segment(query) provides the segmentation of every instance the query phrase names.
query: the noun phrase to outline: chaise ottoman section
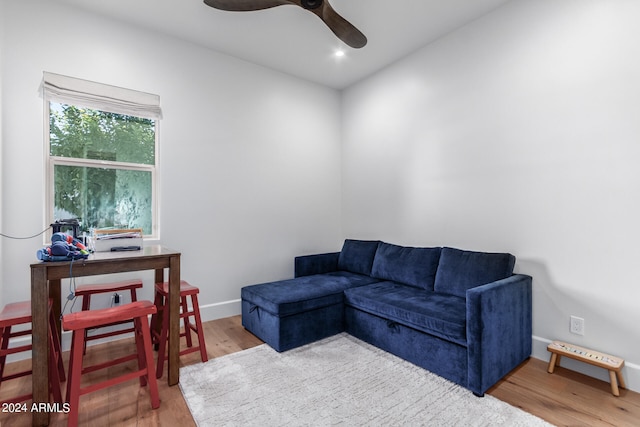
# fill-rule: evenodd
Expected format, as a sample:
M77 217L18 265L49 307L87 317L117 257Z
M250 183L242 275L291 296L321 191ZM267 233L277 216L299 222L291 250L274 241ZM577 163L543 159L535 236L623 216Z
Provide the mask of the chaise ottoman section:
M339 271L330 273L299 277L293 279L248 286L241 289L242 307L242 323L245 328L264 341L277 351L282 352L344 331L344 290L377 282L375 278L345 271Z

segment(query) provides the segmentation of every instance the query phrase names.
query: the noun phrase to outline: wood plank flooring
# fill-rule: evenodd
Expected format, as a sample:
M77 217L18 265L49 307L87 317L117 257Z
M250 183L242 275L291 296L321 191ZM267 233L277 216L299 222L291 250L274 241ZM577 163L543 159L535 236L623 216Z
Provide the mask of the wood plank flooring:
M488 394L538 416L557 426L625 426L640 425L640 394L621 389L619 398L611 394L609 384L559 367L554 374L547 374L545 361L530 358L490 390ZM95 427L104 426L171 426L190 427L195 425L178 386L167 387L165 366L165 376L159 381L161 405L156 411L151 409L147 388L140 388L138 381L132 381L81 397L80 425ZM204 323L204 327L209 358L218 357L262 344L262 342L242 327L240 315ZM114 358L127 353L134 347L133 338L90 347L86 357L87 364ZM18 393L28 393L31 386L31 377L5 382L0 389L0 400ZM31 426L31 414L0 413L0 427L11 426ZM126 364L121 367L113 367L103 373L93 373L87 382L99 380L103 375L113 376L127 369ZM51 414L51 426L66 426L66 414ZM29 360L6 365L8 371L15 372L29 367ZM199 354L193 353L180 358L182 366L199 362ZM67 362L68 354L65 354L65 367Z

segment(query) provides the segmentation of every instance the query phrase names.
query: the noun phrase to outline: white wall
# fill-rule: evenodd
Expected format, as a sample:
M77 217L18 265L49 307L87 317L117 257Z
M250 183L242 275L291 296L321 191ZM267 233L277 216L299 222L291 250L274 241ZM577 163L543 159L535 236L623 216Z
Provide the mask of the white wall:
M508 251L518 256L516 271L534 276L534 355L547 360L546 343L556 338L625 357L627 385L640 391L640 289L635 268L640 257L640 167L640 28L637 24L640 2L620 0L516 0L479 20L443 38L344 92L343 106L343 229L346 236L382 239L399 244L444 245L476 250ZM586 319L584 337L569 333L570 314ZM576 363L571 366L607 380L604 369L590 370Z
M165 115L160 124L160 196L161 244L182 251L182 277L201 289L200 299L204 317L209 319L239 313L240 288L247 284L292 277L294 255L339 249L341 243L340 222L340 93L174 39L71 9L35 0L6 1L0 23L6 36L1 44L2 76L3 146L2 229L16 235L31 235L45 228L44 201L43 102L38 93L43 70L158 94ZM43 240L11 241L2 239L3 259L1 298L6 302L29 299L29 264L36 261L36 252ZM151 273L142 276L147 282L142 297L152 298ZM63 296L67 295L68 282L64 281ZM89 282L90 278L79 278L76 283Z

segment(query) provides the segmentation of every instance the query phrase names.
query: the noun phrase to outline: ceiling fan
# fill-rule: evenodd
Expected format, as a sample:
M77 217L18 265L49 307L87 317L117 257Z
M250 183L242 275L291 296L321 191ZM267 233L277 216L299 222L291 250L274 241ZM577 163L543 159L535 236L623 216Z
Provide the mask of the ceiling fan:
M350 46L354 48L360 48L366 45L368 39L359 30L335 11L331 6L327 0L204 0L204 3L214 8L229 11L252 11L265 9L285 5L296 5L305 9L313 13L321 19L337 37Z

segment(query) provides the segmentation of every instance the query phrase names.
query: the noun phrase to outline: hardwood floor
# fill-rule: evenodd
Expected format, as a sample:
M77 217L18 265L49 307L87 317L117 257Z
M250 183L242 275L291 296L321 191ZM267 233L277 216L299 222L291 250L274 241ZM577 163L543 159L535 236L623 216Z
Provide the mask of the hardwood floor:
M618 398L611 394L609 384L562 368L557 368L554 374L547 374L545 361L529 359L488 392L488 394L538 416L553 424L560 426L623 426L638 425L640 418L640 394L622 389ZM159 382L161 405L159 409L152 411L147 388L140 388L138 381L132 381L81 397L80 425L95 427L102 426L171 426L190 427L195 425L179 388L166 386L166 366L165 375ZM204 323L204 327L209 358L213 358L259 345L263 342L242 328L240 315ZM91 347L86 356L87 364L114 358L127 353L134 347L133 338ZM19 393L28 393L31 385L31 377L5 382L0 389L0 400ZM0 413L0 426L31 426L30 413ZM103 375L113 376L127 369L123 367L113 367L103 373L96 372L86 381L96 381ZM66 414L51 414L51 426L66 426ZM197 364L200 360L197 352L181 357L181 365ZM8 364L6 370L14 372L28 367L30 362L24 361ZM65 354L65 367L67 362L68 354Z

